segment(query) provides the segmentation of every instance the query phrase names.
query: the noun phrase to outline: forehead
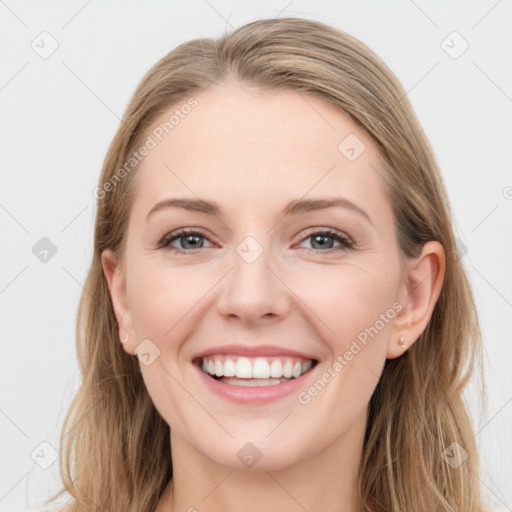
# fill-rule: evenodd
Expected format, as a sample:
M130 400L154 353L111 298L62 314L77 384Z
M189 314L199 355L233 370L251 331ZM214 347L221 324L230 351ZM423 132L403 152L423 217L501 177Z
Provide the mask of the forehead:
M194 95L195 107L185 100L172 106L154 122L146 134L152 147L139 165L135 174L135 197L134 208L148 208L158 200L179 195L212 199L223 204L244 202L244 207L268 208L271 202L279 206L291 200L310 195L317 197L343 195L371 210L386 206L379 155L369 137L344 113L324 100L309 94L286 90L257 90L238 85L232 84L214 87Z

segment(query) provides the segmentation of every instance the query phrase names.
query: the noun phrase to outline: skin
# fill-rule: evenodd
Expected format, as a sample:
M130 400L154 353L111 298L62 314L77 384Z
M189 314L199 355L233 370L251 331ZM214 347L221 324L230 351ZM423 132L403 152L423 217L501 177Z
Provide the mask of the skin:
M387 358L399 357L425 329L441 290L445 267L444 250L438 242L427 242L420 256L403 267L397 247L393 211L384 191L375 144L345 115L321 99L288 91L259 91L230 82L194 95L199 104L144 159L136 169L134 202L129 219L125 257L119 262L110 250L103 253L102 260L118 323L123 349L130 354L148 337L161 353L149 366L139 365L152 401L170 427L174 475L159 502L157 512L194 510L209 511L261 510L261 506L290 511L359 511L357 472L361 455L368 403ZM317 376L332 366L337 356L345 353L356 336L374 323L397 301L403 307L308 404L300 404L295 394L261 406L236 405L212 394L199 379L190 361L197 353L211 347L233 343L277 345L312 354L318 359ZM354 211L338 207L283 217L281 211L289 201L342 195L362 207L371 218L371 223ZM224 215L219 218L177 208L162 209L146 220L147 214L158 201L175 197L212 200L220 204ZM157 244L167 234L186 227L200 228L205 237L186 245L190 238L175 239L172 246L197 253L179 254ZM348 134L355 134L366 146L356 161L349 161L337 148ZM312 235L327 227L338 231L355 241L355 248L348 249L329 237L321 247ZM250 264L235 251L246 236L253 236L264 252ZM247 442L253 443L263 455L251 469L244 466L236 454ZM168 119L177 106L173 106L153 126ZM397 342L402 335L408 343L404 349Z

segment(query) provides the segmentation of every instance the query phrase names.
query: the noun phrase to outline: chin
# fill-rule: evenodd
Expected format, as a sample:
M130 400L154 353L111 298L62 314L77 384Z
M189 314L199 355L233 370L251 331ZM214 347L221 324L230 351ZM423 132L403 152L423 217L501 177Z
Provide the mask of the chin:
M225 442L220 443L218 437L213 446L196 446L201 453L214 464L233 471L253 472L266 471L277 471L292 465L304 458L306 454L297 450L298 442L285 442L276 435L272 434L265 439L266 434L255 433L254 437L249 434L243 436L226 439L227 435L223 437Z

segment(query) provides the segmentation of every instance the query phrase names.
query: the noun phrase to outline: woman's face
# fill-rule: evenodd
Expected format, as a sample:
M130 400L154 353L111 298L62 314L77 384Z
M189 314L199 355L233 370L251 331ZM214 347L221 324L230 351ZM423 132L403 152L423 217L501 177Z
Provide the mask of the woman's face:
M125 259L109 283L122 336L131 334L123 346L128 353L138 352L141 371L151 398L175 436L205 460L230 468L250 467L249 460L258 459L256 468L277 469L317 454L341 438L359 446L369 400L381 374L386 357L396 357L398 311L406 307L392 208L384 192L384 182L375 145L354 123L334 107L311 95L285 91L259 93L237 85L227 85L195 94L197 104L191 109L175 105L146 133L149 150L135 169L135 196L129 219ZM240 353L222 351L228 345L254 349L250 363L259 355L277 372L289 360L293 366L310 358L319 361L298 380L264 387L242 387L208 378L196 364L196 356L211 348L221 363L231 354L235 370ZM217 204L218 211L160 204L178 198L194 204L200 200ZM181 113L167 131L162 128L177 108ZM344 198L337 205L322 208L322 201ZM238 392L238 399L218 392L220 388ZM255 401L255 389L271 394ZM278 397L274 388L292 389ZM115 262L107 251L103 264ZM304 359L285 353L289 350L301 353ZM267 367L260 361L257 365L264 375ZM194 233L179 237L182 228Z

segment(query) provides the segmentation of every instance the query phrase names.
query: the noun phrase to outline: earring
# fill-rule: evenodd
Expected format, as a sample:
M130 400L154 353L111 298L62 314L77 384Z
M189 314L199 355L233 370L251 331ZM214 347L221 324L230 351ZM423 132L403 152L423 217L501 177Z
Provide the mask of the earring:
M123 343L124 343L128 340L129 336L128 333L125 338L122 340L120 341Z
M406 348L405 339L402 335L399 340L398 343L401 348Z

